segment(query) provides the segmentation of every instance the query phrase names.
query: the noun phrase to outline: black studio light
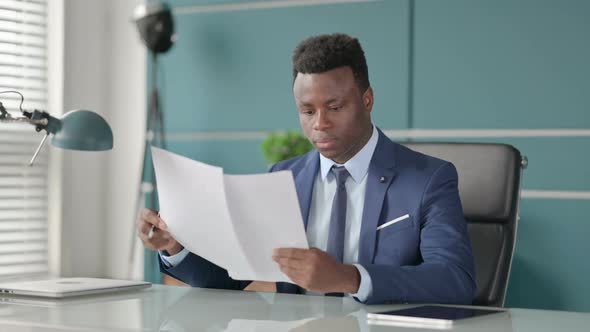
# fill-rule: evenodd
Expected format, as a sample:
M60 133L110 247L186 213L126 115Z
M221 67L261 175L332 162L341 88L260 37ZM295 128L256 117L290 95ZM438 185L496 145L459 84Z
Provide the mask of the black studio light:
M174 24L170 8L167 4L159 2L142 4L137 6L134 12L133 17L142 40L149 50L155 53L165 53L171 48L175 40L174 29Z

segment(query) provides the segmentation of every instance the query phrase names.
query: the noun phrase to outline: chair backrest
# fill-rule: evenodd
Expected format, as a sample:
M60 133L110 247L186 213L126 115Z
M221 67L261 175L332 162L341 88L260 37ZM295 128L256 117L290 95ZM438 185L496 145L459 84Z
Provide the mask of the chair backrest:
M473 249L476 270L477 292L474 304L479 305L503 307L515 244L519 209L521 176L524 163L519 151L511 145L490 143L448 143L416 142L417 143L401 143L412 149L453 163L457 169L459 177L459 192Z

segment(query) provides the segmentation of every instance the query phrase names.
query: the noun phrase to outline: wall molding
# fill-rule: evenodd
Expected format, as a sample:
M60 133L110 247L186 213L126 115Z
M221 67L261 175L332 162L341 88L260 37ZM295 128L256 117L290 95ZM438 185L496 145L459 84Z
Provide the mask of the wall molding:
M396 130L384 130L385 134L390 137L403 138L491 138L515 138L519 137L528 138L553 137L590 137L590 129L554 129L549 129L418 129Z
M264 9L285 8L308 6L328 5L339 4L364 3L375 2L379 2L384 0L276 0L274 1L257 1L237 3L230 3L214 5L203 5L181 6L174 7L172 10L175 15L213 13L239 11Z
M521 193L521 198L526 199L553 199L576 200L590 200L590 191L570 191L548 190L529 190L523 189Z
M194 131L188 132L169 132L165 134L166 141L204 141L219 140L223 141L244 140L262 140L272 131L212 131L208 132Z
M551 137L555 138L576 137L590 137L590 129L403 129L397 130L383 130L384 134L391 138L402 139L428 138L432 139L447 138L536 138ZM220 140L263 140L269 133L277 131L194 131L182 132L170 132L166 134L166 141L197 141Z

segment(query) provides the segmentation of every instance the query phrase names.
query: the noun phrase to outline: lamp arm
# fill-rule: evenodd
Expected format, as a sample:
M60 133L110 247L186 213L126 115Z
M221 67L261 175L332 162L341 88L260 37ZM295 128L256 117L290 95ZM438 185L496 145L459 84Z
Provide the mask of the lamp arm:
M0 91L0 94L13 93L19 95L21 99L19 109L23 116L24 117L13 118L0 101L0 122L9 123L28 123L34 125L37 132L42 130L46 130L47 134L55 134L61 130L61 121L44 111L38 110L28 111L23 109L22 105L24 101L24 97L20 92L12 90L5 91Z
M49 135L49 133L48 133L46 134L45 134L42 140L38 146L35 152L28 165L30 167L32 166L45 142Z
M26 117L20 117L16 118L12 117L8 117L6 118L0 118L0 122L3 123L26 123L31 124L37 126L47 126L50 120L46 119L41 119L33 120Z
M55 134L61 130L61 121L48 113L44 111L39 110L35 110L31 111L23 111L23 115L31 120L29 123L35 125L35 131L39 132L44 129L48 134Z
M47 128L50 120L46 118L38 119L33 120L27 117L17 117L19 118L11 117L0 117L0 123L26 123L31 124L35 126L37 131ZM50 133L47 131L42 140L38 146L33 156L28 164L29 167L32 166Z

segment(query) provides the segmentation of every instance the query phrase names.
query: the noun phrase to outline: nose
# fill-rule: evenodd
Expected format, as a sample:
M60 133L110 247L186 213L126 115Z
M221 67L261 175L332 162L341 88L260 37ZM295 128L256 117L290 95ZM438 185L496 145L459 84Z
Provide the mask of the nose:
M322 131L330 127L331 123L325 110L319 110L316 112L316 116L314 124L314 130Z

